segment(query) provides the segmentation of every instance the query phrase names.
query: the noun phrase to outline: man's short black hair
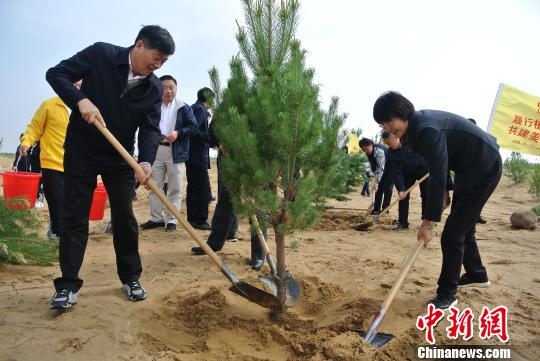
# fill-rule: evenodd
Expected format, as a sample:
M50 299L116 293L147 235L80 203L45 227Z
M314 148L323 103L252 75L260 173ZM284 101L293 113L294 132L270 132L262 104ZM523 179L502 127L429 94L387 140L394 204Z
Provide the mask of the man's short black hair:
M413 115L415 111L414 105L409 100L399 93L394 91L388 91L379 96L374 105L373 112L373 116L376 122L380 124L388 122L393 118L399 118L407 122Z
M165 55L173 55L175 51L175 44L173 39L169 32L165 29L157 25L147 25L142 28L139 32L135 40L135 43L140 40L142 40L145 47L149 49L155 49Z
M208 87L204 87L197 92L197 100L203 102L207 102L209 99L209 97L213 97L214 95L213 91L209 88Z
M371 139L367 138L363 138L359 140L359 145L361 148L367 146L372 145L373 147L373 141Z
M169 75L164 75L159 78L161 82L162 81L170 80L173 81L177 86L177 82L176 80L173 76Z

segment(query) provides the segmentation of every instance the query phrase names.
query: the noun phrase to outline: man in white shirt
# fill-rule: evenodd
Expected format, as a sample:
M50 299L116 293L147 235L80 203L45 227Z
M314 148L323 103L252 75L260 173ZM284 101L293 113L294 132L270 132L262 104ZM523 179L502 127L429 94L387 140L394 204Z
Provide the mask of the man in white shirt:
M189 142L197 123L190 106L176 99L177 87L177 80L169 74L160 77L163 87L163 101L161 107L161 117L160 124L161 138L155 160L152 166L152 178L159 188L163 188L164 182L168 184L167 193L169 200L180 211L182 196L182 182L185 171L185 162L188 158ZM167 232L176 230L177 219L161 205L161 200L152 192L149 197L151 213L151 219L140 226L143 230L164 227Z

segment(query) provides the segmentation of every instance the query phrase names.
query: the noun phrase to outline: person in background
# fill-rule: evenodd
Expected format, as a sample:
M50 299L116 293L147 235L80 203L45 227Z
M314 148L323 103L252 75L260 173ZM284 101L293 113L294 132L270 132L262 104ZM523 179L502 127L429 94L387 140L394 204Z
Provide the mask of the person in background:
M42 103L34 115L23 136L20 147L20 154L26 155L32 145L39 141L40 145L40 161L44 195L47 202L49 213L49 227L47 233L47 237L51 240L59 240L59 235L61 230L62 210L62 199L64 179L64 169L63 165L64 155L64 143L71 110L66 105L58 96L46 100ZM80 80L72 85L80 90Z
M371 139L366 138L362 138L359 142L360 147L367 156L370 164L371 170L374 175L374 180L372 190L375 194L374 206L371 213L375 215L380 214L381 210L387 207L391 201L393 184L391 180L385 172L386 156L388 149L386 146L378 143L374 143Z
M364 177L365 180L361 191L361 195L366 197L370 197L371 195L370 191L369 186L370 181L373 176L373 174L371 170L369 162L364 163L365 170Z
M190 141L189 156L186 162L187 188L186 192L187 220L194 228L202 230L211 230L211 226L207 223L208 217L208 208L211 198L211 192L208 171L210 167L209 154L209 136L208 134L209 124L208 120L210 115L209 110L209 105L206 98L214 95L210 88L201 88L197 93L197 101L191 106L197 122L197 129Z
M185 171L185 163L188 158L190 140L197 126L196 120L190 106L181 101L176 99L177 89L177 80L169 74L160 77L163 87L163 102L161 106L161 118L160 122L161 138L155 160L152 166L152 179L160 188L164 188L165 180L167 180L167 187L164 191L175 208L180 211L182 196L182 182ZM176 219L169 211L164 211L160 200L152 191L149 196L151 219L140 225L141 229L164 228L167 232L176 230Z
M387 158L386 168L397 189L400 200L398 204L398 215L399 213L398 223L394 230L401 230L406 229L410 226L408 220L410 195L405 193L406 190L412 186L415 182L423 177L428 171L427 166L422 156L402 146L399 138L388 132L383 132L382 137L383 142L389 147ZM425 205L427 198L426 194L429 183L429 178L419 185L421 197L422 220L424 213Z
M234 212L229 192L223 183L222 178L223 176L221 170L222 160L225 155L216 136L214 131L215 123L210 123L209 134L209 145L214 148L218 149L217 168L218 166L218 200L212 220L212 229L207 241L208 246L216 252L221 250L224 246L226 241L237 241L236 233L238 228L238 218ZM264 259L265 255L256 233L252 232L251 239L251 259L250 264L253 269L260 270L264 265ZM190 249L194 255L204 255L205 253L201 247L194 247ZM267 236L266 229L262 229L265 238Z
M29 168L30 164L29 163L29 157L26 155L23 156L20 151L21 144L22 140L24 133L21 133L19 139L19 145L18 145L15 153L15 157L12 166L12 170L16 172L16 171L27 172Z

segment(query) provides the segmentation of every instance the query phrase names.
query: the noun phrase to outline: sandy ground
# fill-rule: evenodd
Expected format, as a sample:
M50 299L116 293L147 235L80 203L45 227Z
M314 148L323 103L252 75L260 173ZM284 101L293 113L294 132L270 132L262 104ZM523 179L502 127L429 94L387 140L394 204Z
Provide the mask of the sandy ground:
M91 234L81 275L86 283L79 293L79 303L67 313L48 310L48 302L53 293L52 279L59 275L59 267L16 266L0 262L0 360L365 360L396 360L415 359L416 345L425 345L424 334L415 328L416 317L426 313L425 302L434 295L441 259L438 237L419 256L379 330L397 336L385 348L376 349L365 343L352 329L366 329L396 277L403 262L415 243L415 228L419 223L419 193L414 191L411 207L411 229L397 232L390 230L392 218L397 218L397 208L389 217L366 233L353 230L359 216L371 201L355 192L347 202L330 202L336 207L352 209L329 210L314 229L289 237L287 243L297 240L297 247L288 248L287 261L291 272L304 288L302 298L279 325L269 320L269 311L230 292L228 282L206 256L192 256L189 249L196 244L184 230L168 233L161 230L142 231L140 235L140 250L144 267L142 281L149 294L147 301L135 303L126 300L117 277L111 236L103 233L109 216L107 209L104 221L91 222ZM536 204L527 193L525 185L514 186L505 177L482 213L488 224L478 226L477 238L493 286L488 289L459 291L459 307L473 309L476 322L483 306L491 308L502 304L509 308L509 330L514 360L540 360L540 299L540 231L512 230L509 225L509 216L515 209L529 209ZM239 230L240 242L227 244L219 255L238 276L258 285L257 273L248 266L249 249L248 224L243 218ZM476 323L474 339L468 342L449 341L444 333L448 323L443 320L436 329L437 344L500 344L498 340L480 341ZM140 189L134 207L139 222L147 221L149 214L147 190ZM211 173L214 194L217 189L214 168ZM44 208L42 234L46 231L46 208ZM3 158L2 165L5 170L9 162ZM209 232L198 232L204 240ZM442 228L441 223L436 229L437 237Z

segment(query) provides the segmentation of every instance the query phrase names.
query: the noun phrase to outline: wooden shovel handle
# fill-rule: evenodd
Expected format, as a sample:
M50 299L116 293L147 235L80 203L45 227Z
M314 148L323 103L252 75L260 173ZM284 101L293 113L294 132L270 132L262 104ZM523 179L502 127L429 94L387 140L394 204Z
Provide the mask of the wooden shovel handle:
M182 226L197 243L221 270L224 266L222 261L208 245L199 236L195 230L183 217L180 213L169 200L162 190L158 187L152 179L149 179L146 183L166 207L176 218ZM131 167L136 172L144 172L140 166L118 141L110 131L98 122L93 122L96 127Z
M277 272L276 265L274 261L265 238L260 227L257 216L253 215L251 218L252 221L254 226L255 226L259 241L265 253L265 257L269 265L271 274L277 277Z
M419 240L416 244L414 249L410 254L404 265L403 265L399 275L391 289L385 299L380 309L388 310L391 304L403 282L406 276L418 255L424 243L423 241Z
M426 173L423 177L418 180L416 180L414 184L409 187L404 193L407 195L420 184L424 181L429 177L429 173ZM397 203L400 201L399 196L398 197L398 198L393 201L392 202L391 204L384 209L382 210L380 214L382 214L389 210L390 209Z
M265 253L266 254L270 254L270 250L269 249L266 241L259 224L258 219L256 215L251 216L254 226L255 226L259 241Z

